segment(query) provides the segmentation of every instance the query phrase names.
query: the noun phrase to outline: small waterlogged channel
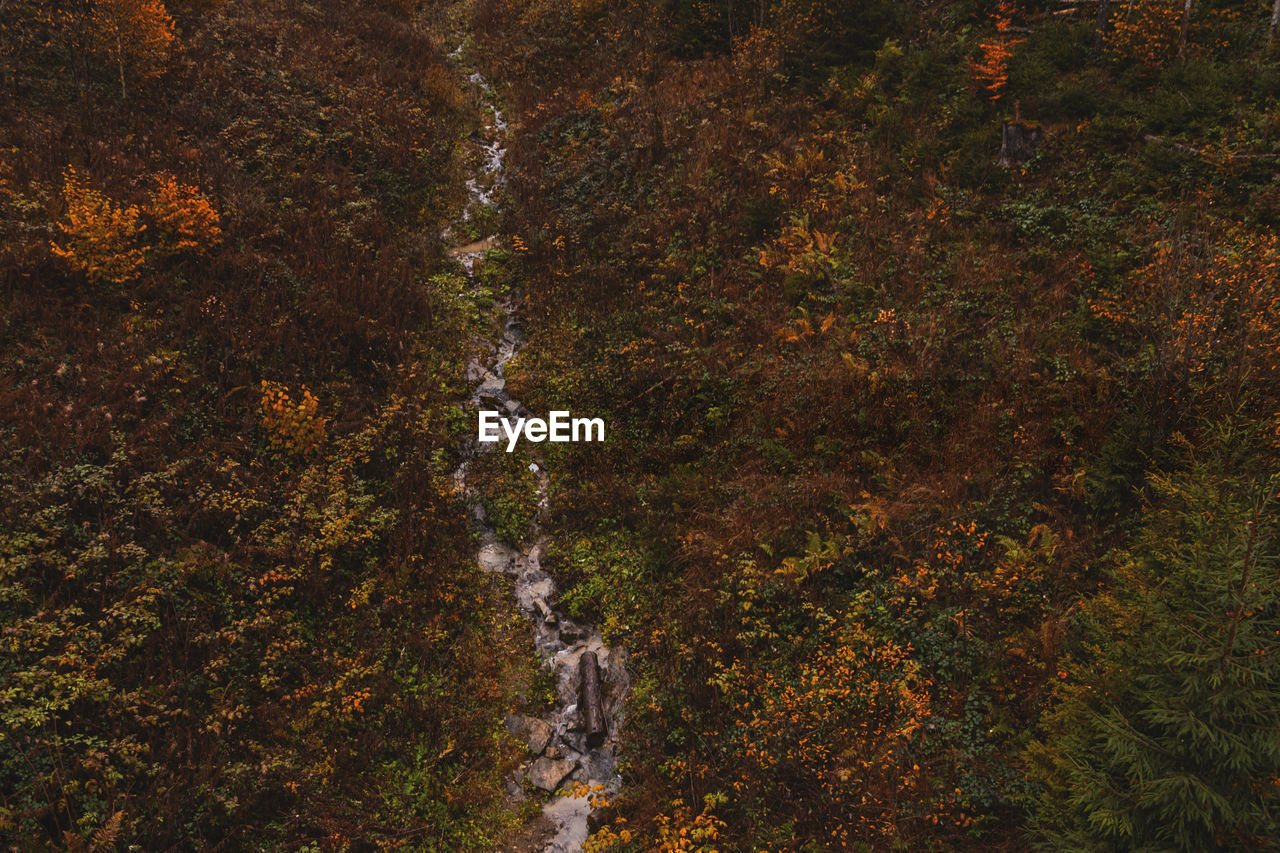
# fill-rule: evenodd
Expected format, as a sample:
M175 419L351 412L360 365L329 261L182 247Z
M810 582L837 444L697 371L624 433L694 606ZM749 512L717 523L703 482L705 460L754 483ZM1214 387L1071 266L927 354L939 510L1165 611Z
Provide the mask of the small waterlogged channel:
M517 606L530 621L533 646L542 665L554 673L556 688L555 708L539 717L510 714L504 724L528 747L528 756L508 785L508 796L522 797L526 782L555 795L545 804L538 826L531 827L519 849L558 853L579 851L589 832L588 819L592 810L590 791L616 793L621 782L615 770L615 739L629 682L625 649L607 647L595 626L572 621L556 607L556 584L540 564L552 539L542 527L548 508L548 473L537 461L529 465L537 480L537 514L521 542L501 541L483 506L482 496L469 475L482 453L505 452L501 443L478 443L474 431L463 437L462 460L452 476L466 501L471 522L480 542L476 558L479 571L505 574L512 579ZM470 411L495 410L510 418L534 416L506 389L505 366L522 350L527 340L520 321L521 295L514 289L496 304L503 319L500 339L479 342L482 351L468 366L467 379L475 388L465 405ZM494 206L502 183L508 126L495 102L494 92L481 74L473 71L469 78L485 111L484 138L478 142L482 157L476 173L468 178L469 200L461 218L469 223L478 209ZM498 242L496 235L453 249L451 253L461 264L474 288L474 268ZM584 707L584 678L589 681L598 673L604 732ZM462 47L449 56L460 63Z

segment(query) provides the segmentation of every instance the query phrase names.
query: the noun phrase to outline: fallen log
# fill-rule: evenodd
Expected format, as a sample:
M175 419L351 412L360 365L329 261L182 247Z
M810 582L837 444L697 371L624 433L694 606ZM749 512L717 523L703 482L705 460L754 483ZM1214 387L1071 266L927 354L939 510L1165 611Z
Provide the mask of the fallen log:
M602 745L607 735L604 710L601 694L600 679L597 657L594 652L585 651L580 658L580 670L582 690L582 709L586 732L587 746L594 749Z
M1259 161L1280 159L1280 154L1265 153L1253 154L1229 153L1204 150L1156 135L1147 134L1143 137L1146 142L1166 145L1176 150L1211 160L1242 161Z

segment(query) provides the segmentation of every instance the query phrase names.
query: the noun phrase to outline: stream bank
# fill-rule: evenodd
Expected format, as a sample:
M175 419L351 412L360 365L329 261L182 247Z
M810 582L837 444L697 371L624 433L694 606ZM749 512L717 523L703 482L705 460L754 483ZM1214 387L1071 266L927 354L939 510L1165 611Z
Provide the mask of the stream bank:
M549 476L539 456L528 466L536 479L536 514L518 541L504 541L486 510L481 487L473 481L477 462L484 453L504 452L499 444L479 443L473 430L461 438L460 462L453 475L456 488L463 495L478 544L475 561L480 572L504 574L511 579L517 607L530 622L532 646L540 665L554 675L555 697L553 708L539 715L509 713L503 724L527 747L527 758L507 781L507 794L513 801L525 798L530 787L553 795L513 849L549 853L576 853L586 840L595 795L615 793L621 784L615 769L615 740L629 683L626 650L607 646L595 625L574 621L557 608L556 582L541 566L552 536L543 526L548 514ZM534 414L508 392L505 367L529 343L521 319L522 298L517 286L496 300L500 330L497 340L479 340L465 376L474 390L463 404L473 424L479 410L494 410L507 417L530 417ZM466 182L469 198L457 225L472 222L481 211L497 212L504 181L506 146L510 130L496 102L495 92L480 72L472 70L467 76L486 115L481 136L475 140L480 162ZM490 251L501 244L496 233L457 247L449 252L464 268L473 297L480 298L475 273ZM449 55L455 62L464 63L462 46ZM441 236L454 243L452 227Z

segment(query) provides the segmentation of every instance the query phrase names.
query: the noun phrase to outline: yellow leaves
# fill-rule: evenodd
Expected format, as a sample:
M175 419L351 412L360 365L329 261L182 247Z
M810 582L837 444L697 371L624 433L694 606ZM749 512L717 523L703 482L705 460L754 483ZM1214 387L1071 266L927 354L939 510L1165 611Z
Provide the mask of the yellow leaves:
M135 278L148 258L155 254L168 255L194 251L216 244L221 238L218 214L196 187L179 183L171 174L157 178L157 188L143 207L120 204L89 186L85 178L70 165L64 174L63 197L67 207L65 217L58 225L64 239L51 242L51 251L74 271L83 274L93 283L123 284ZM142 234L153 226L155 243L143 243Z
M868 190L868 184L857 177L855 169L851 167L843 172L837 172L831 179L831 189L840 196L849 196L856 192Z
M51 250L74 270L85 275L90 281L120 284L133 279L145 259L146 247L140 244L140 236L147 226L139 222L140 212L136 206L122 206L114 204L104 195L88 187L74 168L68 167L64 175L63 196L68 208L66 218L59 226L65 237L63 243L51 242Z
M821 641L793 673L754 672L737 687L736 696L725 696L739 711L743 756L758 768L821 780L832 796L862 797L859 810L879 807L864 795L911 784L897 771L906 749L931 712L930 683L910 656L910 648L873 635L865 626L853 619L842 622L832 620L822 631ZM891 790L882 805L890 811L895 797Z
M672 813L658 816L655 821L659 843L656 849L670 853L717 853L717 848L712 846L726 827L726 823L712 813L716 807L727 800L723 795L709 794L704 797L703 809L695 816L690 808L679 798L671 803Z
M790 272L816 273L824 271L830 266L835 247L835 235L811 228L802 221L786 227L776 240L774 248L761 250L759 257L759 264L766 269L782 268Z
M870 364L864 359L856 357L848 352L842 352L841 358L844 365L852 375L859 378L867 375L870 371Z
M1203 382L1221 362L1228 347L1239 347L1237 356L1248 360L1259 377L1274 374L1275 354L1280 348L1280 250L1275 237L1226 233L1213 253L1186 252L1181 245L1165 240L1156 242L1149 263L1131 273L1122 292L1101 291L1090 307L1094 315L1156 342L1163 363Z
M850 514L849 518L863 539L870 539L880 532L888 529L890 520L888 513L881 503L871 498L870 494L864 491L861 495L865 500L861 503L849 505Z
M625 828L617 830L610 826L603 826L596 831L582 846L583 853L602 853L630 843L634 837L630 829ZM615 820L616 823L625 823L625 819L620 817Z
M796 321L793 325L783 327L778 330L778 335L780 340L785 343L795 343L814 334L813 330L807 318L802 317Z
M775 574L793 583L800 583L812 576L827 570L848 553L848 547L839 537L824 539L820 534L811 531L807 535L805 551L803 556L786 558L781 561L781 567L775 570Z
M779 328L776 333L780 341L784 343L794 343L820 335L827 335L836 327L840 318L834 310L830 312L819 322L816 330L807 312L802 309L800 317L790 324Z
M261 385L261 396L259 408L262 426L267 432L272 449L305 455L315 450L324 441L327 419L318 414L318 400L305 385L296 404L283 384L264 380Z

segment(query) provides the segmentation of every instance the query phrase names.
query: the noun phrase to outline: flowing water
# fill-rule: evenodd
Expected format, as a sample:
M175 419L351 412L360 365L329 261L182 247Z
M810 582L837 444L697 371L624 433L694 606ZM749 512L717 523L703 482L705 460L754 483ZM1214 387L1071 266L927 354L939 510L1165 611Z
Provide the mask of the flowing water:
M578 851L587 837L591 802L587 788L616 793L620 781L615 771L614 740L629 682L625 650L606 646L597 628L570 620L556 606L556 585L540 564L551 539L542 528L548 508L548 474L536 461L529 465L537 480L537 514L521 542L502 542L484 508L479 490L469 481L474 462L484 452L505 452L505 443L478 443L473 432L463 438L462 460L452 476L467 502L470 518L480 542L476 558L479 571L510 575L518 607L532 624L532 642L541 664L555 674L556 706L540 717L508 716L506 726L527 743L530 755L508 787L510 796L521 797L526 780L543 790L560 792L545 804L535 842L524 842L521 849L558 853ZM533 415L506 391L505 367L527 343L520 321L521 295L514 290L496 304L503 319L500 339L480 342L483 354L472 359L467 372L467 380L476 384L466 406L472 410L496 410L513 419ZM482 158L476 172L466 181L470 196L461 221L470 222L478 208L493 207L502 185L508 128L486 79L476 71L469 78L486 113L483 139L478 143ZM588 652L596 654L608 737L598 746L590 746L580 705L583 655ZM451 250L471 280L477 263L499 242L494 235ZM460 60L461 47L450 58Z

